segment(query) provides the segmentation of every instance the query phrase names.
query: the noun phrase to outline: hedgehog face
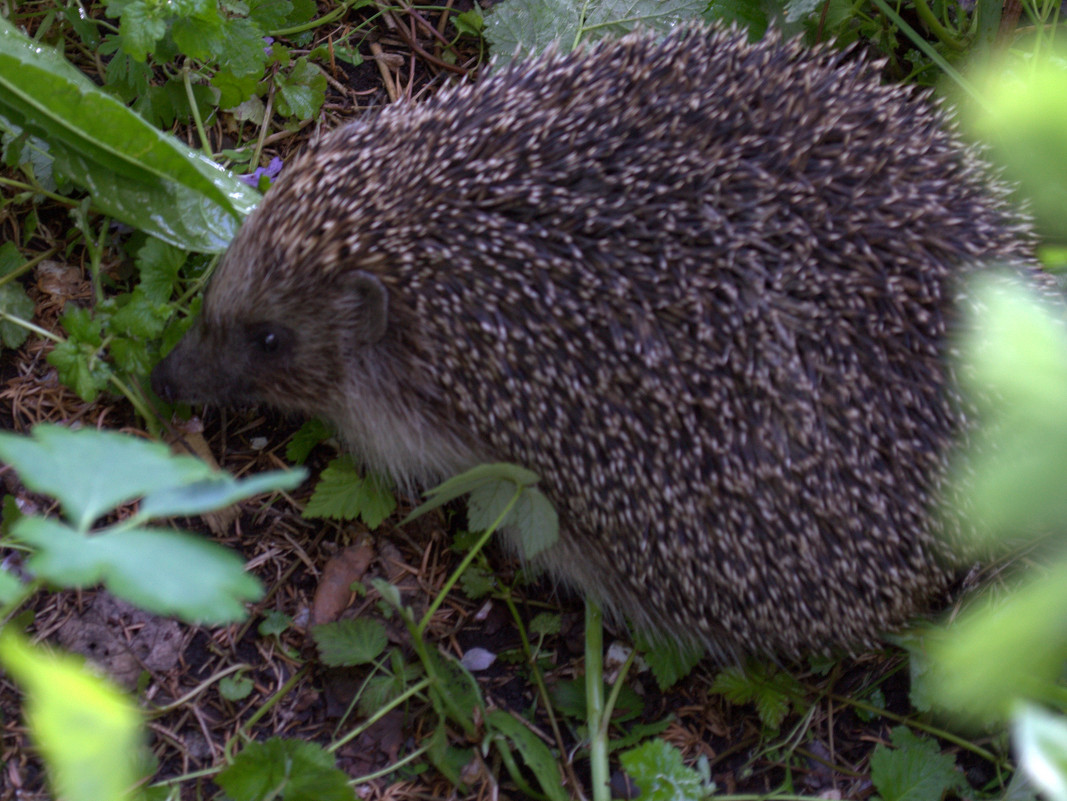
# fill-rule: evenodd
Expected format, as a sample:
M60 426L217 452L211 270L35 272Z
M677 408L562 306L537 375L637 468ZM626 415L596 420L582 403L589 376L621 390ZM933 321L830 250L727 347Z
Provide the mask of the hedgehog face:
M359 351L377 346L385 336L388 296L376 277L360 271L341 275L328 286L271 292L256 291L239 263L242 250L238 248L223 262L206 296L203 314L173 351L153 370L152 387L165 400L233 406L265 403L279 409L332 418L344 406L348 382L344 365L351 364Z

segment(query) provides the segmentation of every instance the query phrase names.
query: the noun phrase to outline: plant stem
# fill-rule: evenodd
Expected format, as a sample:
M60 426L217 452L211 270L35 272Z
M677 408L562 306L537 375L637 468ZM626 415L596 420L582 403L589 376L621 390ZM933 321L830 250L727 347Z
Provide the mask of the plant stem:
M607 725L602 725L605 714L603 672L603 638L602 611L594 601L587 598L585 604L585 679L587 714L587 723L590 739L590 755L593 801L610 801Z

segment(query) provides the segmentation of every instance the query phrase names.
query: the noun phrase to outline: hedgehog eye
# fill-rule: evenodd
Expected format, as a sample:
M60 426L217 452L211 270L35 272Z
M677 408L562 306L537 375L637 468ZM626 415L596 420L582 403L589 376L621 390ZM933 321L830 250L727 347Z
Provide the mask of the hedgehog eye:
M250 326L247 331L250 346L255 352L266 355L275 356L288 348L292 340L292 334L290 330L283 326L267 323L261 323Z

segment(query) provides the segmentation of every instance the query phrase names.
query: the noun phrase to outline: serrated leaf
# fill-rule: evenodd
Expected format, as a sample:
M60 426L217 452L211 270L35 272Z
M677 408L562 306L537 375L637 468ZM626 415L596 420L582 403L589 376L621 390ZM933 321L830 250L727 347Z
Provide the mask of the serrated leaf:
M260 195L234 179L225 170L169 136L161 133L53 52L28 39L8 22L0 17L0 114L48 142L56 161L62 160L65 173L92 191L96 205L111 216L152 233L176 245L206 252L221 252L232 237L240 221L256 203Z
M360 618L327 623L313 627L311 631L323 663L330 666L350 666L370 663L379 657L389 643L385 627L378 621L366 618Z
M235 757L232 763L215 777L215 781L233 801L263 801L266 797L286 801L355 801L354 791L348 785L348 775L336 768L335 758L319 745L303 741L287 740L275 737L261 743L251 743Z
M254 75L261 78L267 60L266 45L263 39L264 32L250 19L238 17L232 17L224 21L225 33L225 51L216 54L220 60L220 67L227 69L238 78Z
M276 610L267 610L263 615L263 619L257 627L257 632L264 637L280 635L292 625L292 620L288 615Z
M139 778L136 769L142 749L141 718L136 706L110 683L89 673L81 662L72 657L52 655L33 647L9 630L0 635L0 662L26 694L26 716L34 743L44 759L55 796L70 801L118 801L129 798L129 790Z
M154 3L150 6L140 0L124 4L121 14L120 35L123 51L138 62L145 62L148 53L155 48L156 42L166 34L166 18L163 14L168 5Z
M13 533L16 538L34 547L37 551L28 559L27 566L36 575L61 586L81 588L101 583L113 594L155 614L177 616L189 622L201 624L221 624L243 619L246 615L244 603L258 600L262 595L262 588L257 579L244 571L243 561L233 552L195 535L170 530L134 528L87 536L54 520L28 516L17 523Z
M704 649L699 647L684 647L672 638L662 638L653 642L638 633L637 642L643 658L650 668L661 690L665 690L690 673L705 654Z
M942 798L948 790L960 786L962 776L956 769L953 757L941 753L936 742L917 737L905 727L895 727L891 733L891 740L895 748L891 750L883 745L876 747L870 758L871 780L880 793L882 801L929 801Z
M297 464L303 464L307 457L315 446L329 438L332 434L331 429L320 419L314 418L307 421L294 433L286 447L286 457L288 461Z
M0 431L0 460L9 464L17 471L22 482L31 490L54 497L59 501L64 513L79 531L87 531L100 516L126 501L151 493L212 478L216 474L208 465L192 457L172 455L165 445L111 432L88 429L74 431L55 425L42 424L34 427L31 438Z
M559 535L558 515L554 507L541 491L532 487L526 487L505 520L505 525L513 527L512 541L517 544L523 557L528 560L533 558L556 543Z
M548 748L530 729L521 723L504 710L495 709L488 712L486 716L487 728L505 738L508 744L515 747L520 753L526 766L533 772L546 796L553 801L567 801L570 797L562 785L562 779L557 762ZM498 747L504 748L508 746L497 741Z
M394 496L379 480L372 476L363 477L347 455L335 459L323 470L315 489L303 512L305 518L325 517L333 519L351 520L358 516L373 530L395 509L396 503Z
M306 57L300 57L287 75L279 75L275 81L278 91L277 99L279 112L285 116L293 116L300 120L309 120L315 116L324 101L327 83L325 76L317 66L309 62Z
M46 361L56 368L60 381L70 388L88 403L92 403L108 385L112 372L109 366L97 357L97 348L71 341L58 343L46 357Z
M136 262L140 276L138 288L142 290L147 299L157 304L165 304L170 300L180 269L189 255L183 250L154 237L148 237L145 242L137 251Z
M641 745L622 753L620 760L626 772L641 790L640 801L702 801L708 796L708 789L701 774L685 765L680 750L662 739L650 739Z
M509 511L500 522L500 526L509 528L523 558L529 560L553 545L558 539L558 517L553 506L538 489L530 487L522 488L509 481L490 481L472 490L468 504L469 526L475 530L486 531L498 521L506 508L514 501Z
M711 693L720 693L733 703L737 704L754 703L762 723L769 729L774 730L778 728L790 710L793 700L802 695L802 688L790 674L764 665L752 664L746 669L735 667L725 669L717 676L711 688Z

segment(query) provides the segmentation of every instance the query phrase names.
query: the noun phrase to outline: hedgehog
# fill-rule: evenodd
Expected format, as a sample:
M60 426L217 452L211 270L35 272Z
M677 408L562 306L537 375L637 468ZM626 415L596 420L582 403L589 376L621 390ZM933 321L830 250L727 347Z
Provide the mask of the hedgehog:
M935 512L952 456L970 428L950 355L963 278L991 259L1027 272L1033 265L1032 229L986 163L960 138L948 114L921 92L880 83L877 62L772 36L753 44L738 30L685 26L662 37L642 31L565 54L555 51L418 103L399 103L319 137L288 169L240 230L209 284L198 321L153 372L153 388L163 399L228 405L264 404L330 421L357 460L408 488L424 488L481 462L511 461L535 471L560 516L560 537L539 561L554 577L655 637L701 646L726 659L757 654L786 657L868 647L941 596L959 562L952 523Z

